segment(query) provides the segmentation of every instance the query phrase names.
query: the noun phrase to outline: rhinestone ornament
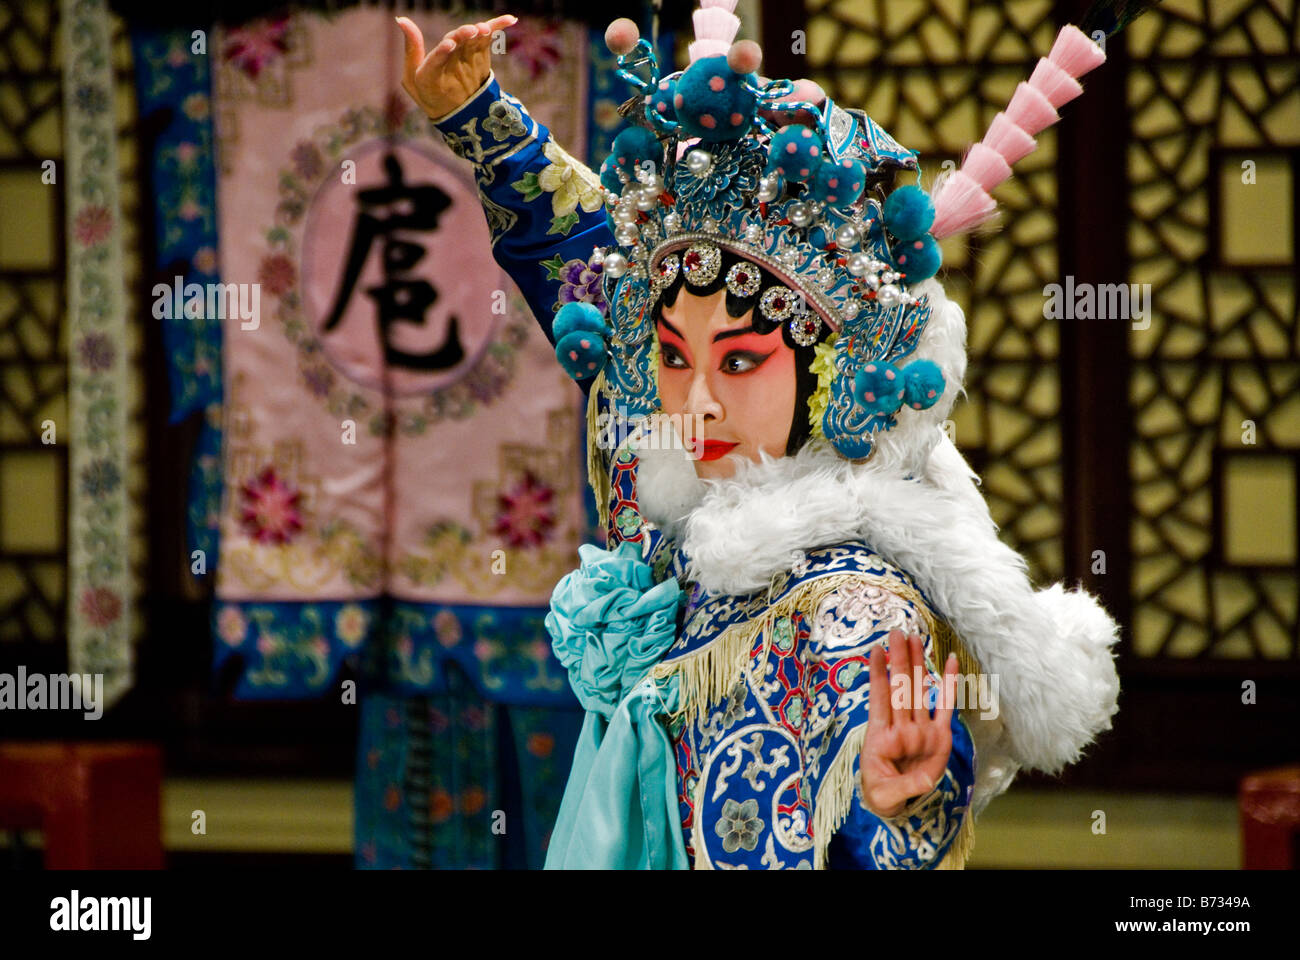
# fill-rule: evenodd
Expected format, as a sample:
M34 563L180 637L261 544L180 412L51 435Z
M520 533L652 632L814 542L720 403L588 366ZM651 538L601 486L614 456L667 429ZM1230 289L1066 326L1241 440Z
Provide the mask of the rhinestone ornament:
M669 254L662 259L654 276L653 283L657 293L671 284L677 276L680 269L680 258L675 254Z
M767 289L760 299L759 307L764 317L772 321L782 321L790 317L795 311L796 295L788 288L782 285L775 285Z
M697 243L688 247L682 259L682 267L687 282L693 286L705 286L716 280L721 264L721 255L717 248L711 244Z
M732 265L726 276L726 284L729 291L735 296L743 298L752 297L758 292L761 282L759 270L751 264L742 261Z
M816 315L804 315L791 318L788 325L791 338L796 344L806 347L816 343L819 337L821 321Z

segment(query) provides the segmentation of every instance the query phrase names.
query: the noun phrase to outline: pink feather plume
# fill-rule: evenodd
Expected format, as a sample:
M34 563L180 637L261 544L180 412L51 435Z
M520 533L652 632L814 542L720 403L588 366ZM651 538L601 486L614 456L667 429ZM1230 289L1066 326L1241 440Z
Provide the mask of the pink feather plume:
M941 182L932 194L935 210L935 220L930 232L937 239L967 231L992 218L997 206L988 192L1011 175L1011 166L1032 152L1037 147L1033 136L1060 119L1056 109L1080 95L1082 88L1077 79L1106 61L1104 51L1077 27L1068 24L1059 33L1048 57L1038 62L1029 81L1020 83L1005 111L997 114L981 142L970 149L960 169Z
M1060 31L1048 56L1049 60L1057 65L1073 77L1080 78L1106 61L1106 56L1102 48L1075 25L1066 25Z
M1033 135L1058 121L1060 117L1050 102L1040 91L1035 89L1025 82L1017 84L1016 90L1005 112L1008 118L1027 133Z
M991 196L970 176L962 169L951 174L938 188L933 196L935 219L930 232L936 240L968 230L992 218L996 212L996 205Z
M733 11L737 0L702 0L701 7L693 12L692 17L696 39L687 47L691 63L703 57L726 55L739 29L740 21Z
M1043 57L1038 62L1029 80L1029 85L1043 94L1053 107L1057 109L1081 95L1083 91L1082 85L1072 76L1056 64Z
M1005 113L999 112L995 117L984 137L982 142L1000 154L1008 164L1014 164L1032 152L1036 147L1036 140L1008 118Z
M982 143L976 143L969 150L960 168L987 192L991 192L993 188L1010 177L1012 172L1009 164L997 151Z

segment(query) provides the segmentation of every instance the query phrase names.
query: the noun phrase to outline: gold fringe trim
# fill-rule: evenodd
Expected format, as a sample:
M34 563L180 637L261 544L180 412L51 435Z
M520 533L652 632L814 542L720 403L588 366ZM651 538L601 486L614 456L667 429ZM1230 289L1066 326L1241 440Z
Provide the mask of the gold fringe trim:
M974 845L974 816L969 807L964 811L961 825L947 852L935 869L940 870L959 870L964 869Z
M966 648L946 621L934 616L931 621L931 636L935 667L941 675L949 653L954 652L958 655L959 672L964 675L977 675L980 671L978 661Z
M865 581L877 584L915 605L930 632L934 665L941 675L949 652L957 653L960 672L973 674L979 671L978 663L946 622L932 611L918 590L904 583L854 572L830 575L801 584L775 603L770 603L762 617L733 625L714 640L694 652L653 668L650 675L657 679L678 677L680 706L673 719L683 716L688 724L694 724L728 696L736 681L744 676L755 640L761 632L766 639L761 676L769 653L775 620L799 611L817 612L823 600L840 587ZM857 791L855 763L863 748L867 727L866 723L849 733L822 781L813 809L814 869L825 869L829 840L846 820ZM963 869L974 844L974 818L968 807L952 844L936 869ZM695 842L697 868L705 867L698 832L704 779L697 784Z
M858 780L854 765L862 750L868 726L864 724L848 734L824 778L816 799L813 813L814 869L825 869L830 840L847 819L852 804L857 802L856 795ZM934 869L963 869L974 843L974 818L968 807L962 814L962 822L946 853Z
M847 735L840 749L823 778L822 783L814 802L812 825L814 844L814 870L825 869L829 844L833 835L846 820L855 797L858 779L855 773L855 761L861 753L867 730L867 724L863 724Z
M679 708L673 719L683 716L688 724L694 724L729 695L737 680L744 677L751 649L760 633L765 637L767 646L764 655L765 664L776 620L802 610L816 609L827 595L844 585L863 580L861 573L844 573L813 579L796 587L775 603L769 603L763 617L735 624L701 648L669 662L658 664L650 673L656 680L677 676L679 685Z
M606 532L610 526L609 503L612 489L611 478L613 451L603 451L600 446L601 438L597 423L600 392L605 382L604 372L600 371L587 397L586 420L586 457L587 479L594 496L600 528Z
M847 819L851 805L856 802L857 777L854 772L854 762L861 753L867 729L865 724L849 733L825 776L815 801L813 824L815 846L814 869L824 869L830 840L834 833ZM960 673L978 673L978 663L948 624L931 611L918 593L906 597L916 605L929 627L935 666L940 675L950 651L957 654ZM963 869L974 844L974 819L972 811L968 808L963 812L962 822L947 852L935 869ZM896 591L904 596L912 592L900 584Z
M950 625L944 620L936 617L931 634L936 667L941 674L949 652L956 652L958 659L959 672L963 675L977 675L982 671L975 656L965 646ZM961 825L946 854L936 869L964 869L974 845L974 815L969 806L964 813Z

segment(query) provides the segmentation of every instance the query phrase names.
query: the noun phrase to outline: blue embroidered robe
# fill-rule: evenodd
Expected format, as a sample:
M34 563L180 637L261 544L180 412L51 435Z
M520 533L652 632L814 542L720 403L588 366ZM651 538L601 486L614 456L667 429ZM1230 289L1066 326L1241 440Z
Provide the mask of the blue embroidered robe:
M714 704L677 720L670 728L676 747L681 815L689 853L697 868L799 868L922 869L937 866L956 840L968 808L974 781L974 752L970 734L958 711L953 714L950 762L940 783L894 818L880 818L862 805L859 787L859 758L869 713L869 655L895 629L924 637L927 676L937 682L932 646L937 621L911 580L861 543L810 550L796 570L776 577L771 587L747 596L712 596L696 586L691 592L677 641L664 657L658 672L678 667L682 699Z

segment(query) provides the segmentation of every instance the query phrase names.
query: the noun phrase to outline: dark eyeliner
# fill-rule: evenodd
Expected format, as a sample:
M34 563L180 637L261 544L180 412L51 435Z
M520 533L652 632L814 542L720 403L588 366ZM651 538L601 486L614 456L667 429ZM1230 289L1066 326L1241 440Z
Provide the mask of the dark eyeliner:
M741 375L754 372L762 366L777 350L773 349L764 355L754 351L733 351L724 356L720 370L731 375ZM725 364L733 357L739 357L753 362L751 369L737 372L726 371Z

